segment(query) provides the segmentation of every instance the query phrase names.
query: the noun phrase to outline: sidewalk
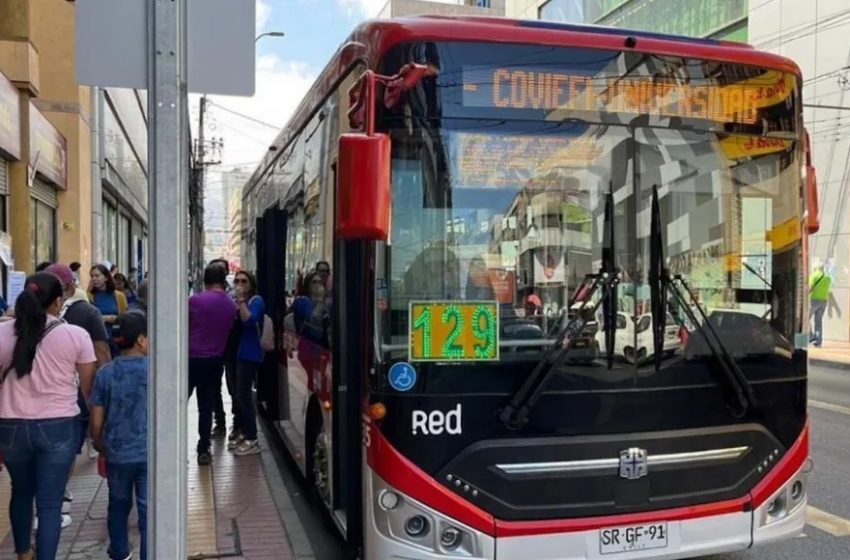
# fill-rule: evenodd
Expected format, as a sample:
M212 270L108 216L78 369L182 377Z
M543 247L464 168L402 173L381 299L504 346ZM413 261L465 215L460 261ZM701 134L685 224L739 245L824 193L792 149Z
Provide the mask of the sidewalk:
M816 348L811 345L808 349L808 354L812 364L817 365L850 369L850 343L838 341L825 341L821 348Z
M188 498L188 553L190 559L229 560L294 560L294 555L279 512L273 500L263 463L262 455L236 457L227 451L225 439L213 440L213 467L199 467L195 460L197 409L193 398L189 403ZM108 487L105 480L98 476L95 462L84 455L79 457L69 487L74 497L71 514L73 523L63 531L58 560L107 560L108 539L106 525L108 498ZM0 558L14 558L14 550L7 510L10 494L10 483L7 471L0 473ZM135 507L131 517L131 543L139 544ZM264 453L272 453L264 441ZM139 559L137 550L133 558Z

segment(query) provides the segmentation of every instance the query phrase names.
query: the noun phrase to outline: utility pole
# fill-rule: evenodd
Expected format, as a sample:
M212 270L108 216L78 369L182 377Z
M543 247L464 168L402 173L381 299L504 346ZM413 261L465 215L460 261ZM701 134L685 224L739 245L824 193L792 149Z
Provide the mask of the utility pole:
M149 126L148 144L149 162L148 206L150 210L152 257L149 326L151 334L148 412L149 458L148 540L151 558L177 560L187 558L187 444L187 417L186 412L188 349L186 332L188 327L187 278L186 224L189 165L189 147L187 97L187 0L147 0L147 70Z
M197 290L201 288L202 272L204 261L204 252L205 240L204 217L205 177L206 168L211 165L217 165L221 163L221 152L223 148L223 139L214 137L207 141L205 134L205 125L208 100L206 94L200 98L198 136L195 147L195 156L196 190L190 194L190 264L194 276L193 283Z

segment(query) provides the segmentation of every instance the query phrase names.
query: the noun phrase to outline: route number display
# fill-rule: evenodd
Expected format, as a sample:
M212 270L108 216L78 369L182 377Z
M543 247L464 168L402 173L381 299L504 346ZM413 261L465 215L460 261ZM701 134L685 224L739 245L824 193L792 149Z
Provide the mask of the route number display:
M477 302L435 301L410 302L409 325L409 361L436 361L445 362L490 361L499 360L499 310L498 303L494 301Z

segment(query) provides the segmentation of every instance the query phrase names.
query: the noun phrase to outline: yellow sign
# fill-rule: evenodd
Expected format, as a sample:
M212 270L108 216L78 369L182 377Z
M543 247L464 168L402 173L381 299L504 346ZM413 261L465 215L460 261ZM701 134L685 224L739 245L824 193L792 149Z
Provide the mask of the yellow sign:
M491 361L499 359L499 311L497 302L493 301L460 302L454 301L421 301L410 303L409 324L409 361Z
M759 136L740 135L732 134L720 141L720 145L723 152L726 157L731 160L737 160L746 157L755 157L777 152L786 151L791 148L793 141L784 139Z
M770 242L774 251L779 251L798 241L801 237L802 227L798 217L792 217L766 232L766 241Z
M631 114L645 114L747 124L760 123L759 109L773 106L789 98L796 89L795 76L775 71L765 71L757 77L724 85L708 83L700 84L682 83L680 78L649 77L589 76L555 72L531 68L493 68L486 70L476 68L464 72L464 106L528 109L580 111L600 111Z

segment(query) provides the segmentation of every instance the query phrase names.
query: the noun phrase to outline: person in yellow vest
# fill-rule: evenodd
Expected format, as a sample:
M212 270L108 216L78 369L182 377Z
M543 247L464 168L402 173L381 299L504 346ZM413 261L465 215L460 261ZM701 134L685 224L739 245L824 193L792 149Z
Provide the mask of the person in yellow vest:
M823 340L823 317L828 305L831 290L832 278L826 271L823 265L817 265L809 278L810 318L813 322L813 331L810 340L816 347L821 347Z

